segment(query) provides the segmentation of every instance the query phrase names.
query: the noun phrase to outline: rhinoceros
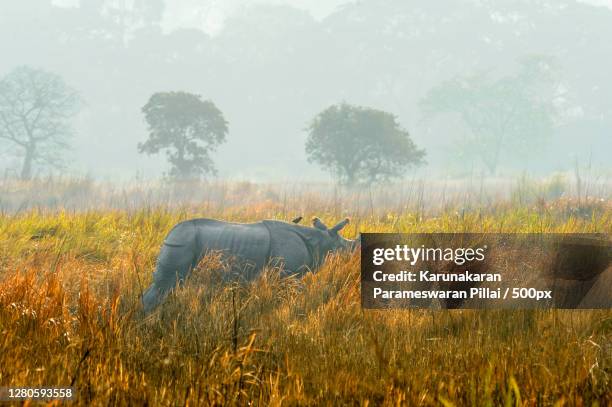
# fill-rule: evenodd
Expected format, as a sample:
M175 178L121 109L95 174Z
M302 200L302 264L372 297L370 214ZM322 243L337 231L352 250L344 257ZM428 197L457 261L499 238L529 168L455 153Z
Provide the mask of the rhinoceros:
M156 308L177 283L182 283L190 272L207 253L220 251L225 259L231 259L245 277L250 278L256 275L267 265L282 266L283 272L288 275L314 270L322 265L327 254L340 250L353 250L357 241L343 238L338 232L349 223L348 217L330 229L318 218L313 218L313 227L299 226L300 216L291 223L275 220L266 220L251 224L233 223L211 219L195 219L178 223L166 236L159 254L152 284L143 295L143 303L146 314Z

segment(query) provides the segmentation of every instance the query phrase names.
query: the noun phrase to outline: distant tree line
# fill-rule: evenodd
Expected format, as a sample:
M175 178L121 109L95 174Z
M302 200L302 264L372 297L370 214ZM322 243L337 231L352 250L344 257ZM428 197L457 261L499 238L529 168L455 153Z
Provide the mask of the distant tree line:
M460 156L480 158L491 174L495 174L502 157L516 155L528 156L552 136L558 109L554 102L558 86L554 74L554 60L540 55L523 59L520 72L492 81L478 75L451 79L431 89L420 102L425 119L442 114L455 114L465 123L470 131L461 142L453 146ZM330 173L339 182L346 185L367 185L401 178L408 170L425 164L425 150L417 147L407 131L399 124L396 116L381 110L342 103L325 108L308 123L305 152L309 162L317 164ZM62 168L64 151L69 149L73 129L69 121L78 111L81 101L77 93L56 74L24 66L15 69L0 80L0 137L8 152L22 159L20 179L30 179L34 166ZM138 153L151 155L165 152L169 165L168 178L178 180L197 178L217 174L212 154L228 137L228 123L220 109L210 100L205 100L199 95L181 91L155 93L141 109L149 131L147 140L138 144Z
M49 69L65 78L88 101L73 128L88 135L72 146L80 155L80 164L88 164L93 172L120 174L133 170L137 149L120 147L127 137L132 145L146 138L141 116L133 112L159 90L185 90L215 101L231 123L231 137L210 156L217 158L218 169L272 167L294 177L308 168L304 150L284 141L288 134L294 134L327 106L342 100L392 113L408 128L416 145L427 150L427 161L432 171L455 175L466 174L473 169L498 174L525 168L524 160L530 160L529 169L544 171L572 168L574 154L587 158L592 150L594 165L607 159L612 121L612 80L612 50L605 38L612 38L612 10L575 0L503 1L438 0L415 2L396 0L350 1L323 18L314 18L307 12L288 5L253 2L229 15L214 33L203 30L206 21L214 20L215 7L221 3L229 9L238 2L191 1L187 2L94 0L67 1L23 0L0 2L0 78L13 70L18 63ZM515 115L500 144L484 130L513 112L493 103L499 95L509 95L545 113L547 91L535 92L532 86L513 87L512 83L536 72L523 70L517 63L520 56L548 52L557 59L558 77L554 78L564 97L551 99L557 112L551 128L542 120L536 119L545 135L532 144L527 141L532 113ZM466 103L440 105L429 92L442 85L450 92L453 85L464 96L473 97L475 108ZM191 8L192 27L167 25L179 3ZM11 157L1 168L12 168L18 151L7 143L0 145L0 158ZM481 124L479 111L500 112ZM150 160L143 160L150 170L158 170ZM280 158L270 165L266 153ZM41 162L33 161L34 175ZM419 103L430 95L429 103ZM488 111L477 107L486 103Z
M406 131L399 126L395 116L383 111L343 103L329 107L314 118L308 128L308 137L305 148L309 161L320 165L331 172L339 182L347 185L368 184L388 181L400 177L412 166L422 165L425 152L417 148ZM168 176L174 179L187 179L217 173L210 153L225 141L228 130L227 123L221 111L210 101L201 100L201 96L184 92L166 92L153 94L142 110L148 125L149 138L137 146L140 153L154 154L164 150L171 166Z
M314 118L308 128L306 151L309 161L319 164L336 176L340 182L350 185L387 181L402 176L409 167L423 164L424 151L417 148L406 131L400 127L395 116L383 111L342 103L328 108ZM81 101L76 91L71 88L56 74L24 66L16 69L0 80L0 137L15 155L22 158L20 178L24 180L31 178L34 165L62 168L64 151L69 149L72 132L70 120L78 111ZM175 180L193 179L217 173L211 154L227 139L228 124L222 113L211 100L202 100L201 96L185 92L162 92L153 94L142 109L148 128L148 140L138 144L138 152L146 154L155 154L164 151L170 166L167 176Z

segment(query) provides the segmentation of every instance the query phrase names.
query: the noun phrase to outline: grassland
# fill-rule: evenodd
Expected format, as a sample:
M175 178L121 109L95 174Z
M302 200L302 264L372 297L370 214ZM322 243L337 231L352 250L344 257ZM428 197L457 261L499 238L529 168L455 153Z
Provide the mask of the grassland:
M358 255L334 255L319 272L300 279L280 279L277 270L268 270L251 284L222 285L218 278L218 258L206 258L184 286L159 311L145 319L139 301L143 288L149 284L158 248L165 234L178 221L199 215L237 221L255 221L263 218L290 219L296 215L317 216L331 223L348 214L354 220L342 233L349 238L361 231L418 232L432 231L517 232L611 232L612 210L609 199L535 199L519 202L515 199L449 201L428 212L422 202L411 198L409 204L367 205L372 198L365 194L365 204L356 209L354 199L318 198L316 194L272 195L259 191L260 200L214 200L182 206L159 205L135 208L48 209L44 207L5 211L0 217L0 386L74 386L78 403L84 405L200 405L205 404L312 405L329 404L402 405L612 405L612 311L596 311L365 311L360 308Z

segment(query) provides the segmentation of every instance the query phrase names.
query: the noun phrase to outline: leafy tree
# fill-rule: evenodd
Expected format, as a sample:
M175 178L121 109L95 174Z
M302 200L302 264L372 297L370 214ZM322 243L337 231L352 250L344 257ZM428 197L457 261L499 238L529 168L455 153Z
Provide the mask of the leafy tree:
M518 74L491 81L485 73L464 77L458 77L442 83L431 90L419 103L427 119L444 113L457 114L466 126L469 131L455 146L456 153L463 159L470 159L474 157L480 159L491 175L495 173L503 156L524 158L539 149L552 135L557 117L556 106L562 99L559 85L554 74L554 61L550 58L539 56L531 56L521 60L521 69Z
M379 110L342 103L328 108L317 115L307 129L309 133L306 143L306 152L309 162L317 163L334 174L340 182L348 185L367 184L386 181L401 176L409 167L422 165L424 161L425 151L417 148L411 139L408 132L401 128L394 115Z
M14 152L23 157L20 179L31 179L34 164L47 165L53 167L62 167L61 152L69 147L68 141L73 132L68 120L78 112L80 104L80 99L76 92L65 84L61 77L55 74L25 66L14 69L0 81L0 140L8 141L10 146Z
M228 131L227 123L221 111L210 100L202 101L201 96L184 92L167 92L153 94L142 110L148 124L149 138L143 143L138 144L139 153L155 154L164 149L172 167L169 174L171 178L180 179L196 178L202 175L217 173L209 153L215 150L220 144L224 142Z

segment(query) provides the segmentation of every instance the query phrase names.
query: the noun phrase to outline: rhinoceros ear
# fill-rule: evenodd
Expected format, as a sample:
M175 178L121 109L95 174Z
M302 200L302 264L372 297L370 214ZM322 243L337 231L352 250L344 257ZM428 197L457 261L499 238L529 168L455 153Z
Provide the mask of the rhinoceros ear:
M340 222L331 229L332 234L333 233L337 233L342 229L350 222L349 218L345 218L344 220Z
M292 223L299 224L303 218L304 217L300 216L292 220Z
M328 229L326 225L317 217L315 217L312 219L313 225L314 227L320 230L327 231Z

